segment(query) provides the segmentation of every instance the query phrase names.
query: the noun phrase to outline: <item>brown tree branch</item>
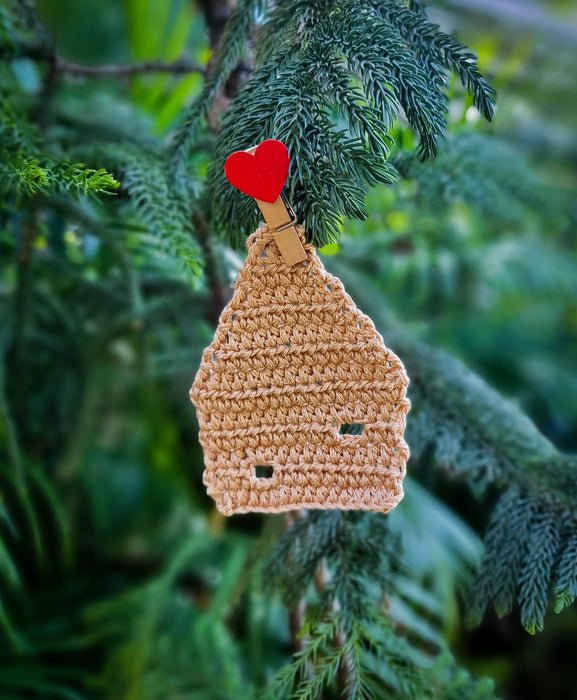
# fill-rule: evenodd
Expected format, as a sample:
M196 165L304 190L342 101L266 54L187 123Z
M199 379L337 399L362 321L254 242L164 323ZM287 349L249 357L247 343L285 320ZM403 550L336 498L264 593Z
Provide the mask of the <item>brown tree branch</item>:
M175 75L195 73L204 74L205 70L203 66L181 59L173 62L153 61L148 61L134 64L89 66L71 62L56 56L54 63L56 72L81 77L96 77L103 76L126 77L138 74L156 72L170 73Z
M223 274L222 263L219 257L221 252L214 249L216 241L213 239L207 222L200 212L195 212L192 217L193 225L204 254L205 264L205 270L212 295L207 310L207 317L211 324L216 327L223 309L229 301L232 294L232 286Z
M339 690L339 697L343 700L348 700L352 695L352 680L354 673L354 665L349 653L345 651L342 656L339 665L337 673L337 683ZM315 588L320 592L328 587L332 578L325 562L323 561L316 570L315 577ZM343 650L347 642L344 632L340 628L332 641L333 647L337 650ZM340 607L339 601L333 597L331 603L331 610L334 614L339 611Z
M195 4L199 6L204 14L209 36L210 47L212 51L212 56L207 66L206 75L210 77L217 62L223 36L229 16L236 0L195 0ZM253 67L251 59L248 64L242 61L233 69L221 91L216 97L208 114L208 123L213 132L217 133L220 129L221 116L227 111L232 101L251 72Z
M48 63L55 74L64 74L79 77L89 78L94 77L127 77L138 74L158 72L178 75L194 73L205 74L205 67L181 58L173 62L157 61L146 61L132 64L88 65L75 63L62 58L47 46L43 46L23 43L19 45L15 51L0 51L0 57L12 56L22 56Z

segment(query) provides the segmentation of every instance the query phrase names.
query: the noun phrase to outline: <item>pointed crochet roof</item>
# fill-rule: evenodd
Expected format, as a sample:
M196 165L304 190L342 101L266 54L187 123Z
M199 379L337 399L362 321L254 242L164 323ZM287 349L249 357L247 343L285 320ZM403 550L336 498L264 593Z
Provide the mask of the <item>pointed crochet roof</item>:
M249 252L235 286L233 298L222 313L213 342L204 352L190 395L196 407L205 459L204 481L219 510L226 515L250 511L273 512L303 508L389 511L400 501L408 449L402 437L410 404L406 396L408 379L401 361L387 348L370 319L359 311L337 278L326 272L313 246L305 243L303 228L298 228L308 259L291 267L285 266L269 229L264 225L248 239ZM360 434L342 434L342 426L353 425Z

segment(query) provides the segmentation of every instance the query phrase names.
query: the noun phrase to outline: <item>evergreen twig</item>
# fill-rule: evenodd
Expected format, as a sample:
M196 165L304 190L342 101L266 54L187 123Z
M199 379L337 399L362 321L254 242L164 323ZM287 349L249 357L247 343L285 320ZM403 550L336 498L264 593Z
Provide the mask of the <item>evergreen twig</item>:
M182 59L171 62L157 61L148 61L139 63L123 65L102 65L92 66L75 63L56 56L54 63L56 72L78 77L127 77L144 73L170 73L176 75L195 73L204 74L205 68L195 63Z

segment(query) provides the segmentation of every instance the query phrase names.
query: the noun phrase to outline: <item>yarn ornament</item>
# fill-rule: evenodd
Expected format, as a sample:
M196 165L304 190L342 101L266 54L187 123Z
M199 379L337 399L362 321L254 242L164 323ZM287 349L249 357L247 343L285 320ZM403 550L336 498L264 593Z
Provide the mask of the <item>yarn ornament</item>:
M205 350L190 393L197 412L205 461L204 482L219 511L226 515L249 512L277 512L303 508L390 511L403 497L402 483L409 454L403 435L410 403L406 394L409 379L400 360L386 345L370 319L356 307L340 280L326 271L313 245L307 243L304 228L293 223L289 226L304 260L288 264L277 241L278 231L267 222L247 239L248 255L240 271L231 300L221 314L213 342Z

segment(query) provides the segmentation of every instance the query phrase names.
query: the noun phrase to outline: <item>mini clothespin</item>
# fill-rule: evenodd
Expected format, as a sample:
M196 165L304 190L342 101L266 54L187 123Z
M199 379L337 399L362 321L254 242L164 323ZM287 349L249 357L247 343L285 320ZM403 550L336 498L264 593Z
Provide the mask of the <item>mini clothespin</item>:
M285 264L291 266L306 260L307 256L296 229L296 217L295 212L282 191L288 175L290 160L287 147L279 141L271 139L245 151L238 151L229 156L225 164L225 174L231 184L246 194L255 198L266 223L274 233L274 240L278 247Z

